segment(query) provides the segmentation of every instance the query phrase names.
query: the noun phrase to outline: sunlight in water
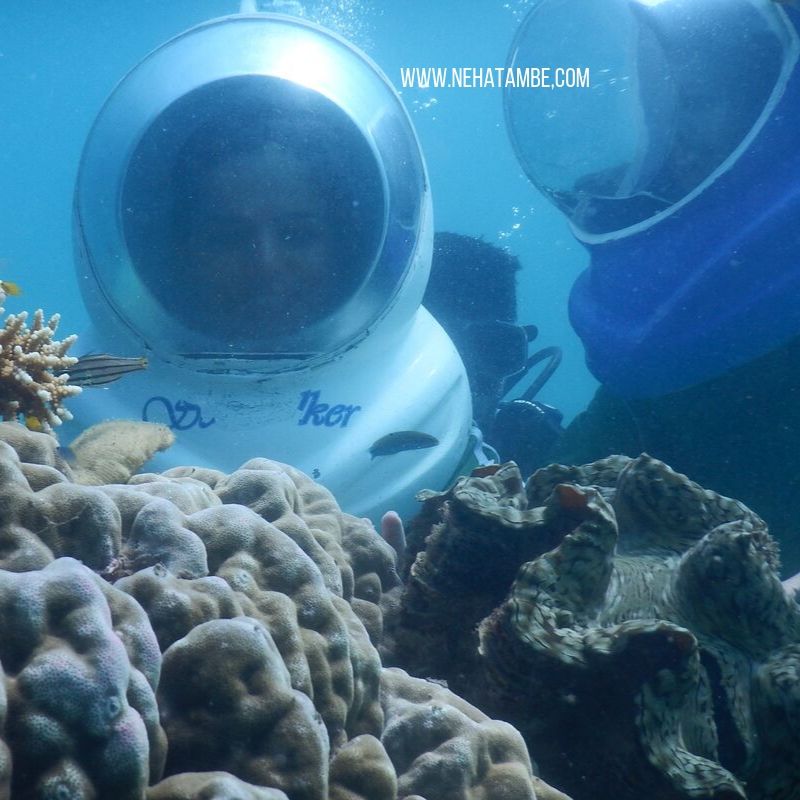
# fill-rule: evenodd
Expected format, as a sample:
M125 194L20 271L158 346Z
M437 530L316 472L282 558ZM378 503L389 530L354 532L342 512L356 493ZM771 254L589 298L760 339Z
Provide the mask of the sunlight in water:
M304 3L299 0L240 0L240 13L254 13L263 12L283 14L309 20L317 23L334 31L362 49L367 50L373 48L373 18L376 11L369 0L324 0Z

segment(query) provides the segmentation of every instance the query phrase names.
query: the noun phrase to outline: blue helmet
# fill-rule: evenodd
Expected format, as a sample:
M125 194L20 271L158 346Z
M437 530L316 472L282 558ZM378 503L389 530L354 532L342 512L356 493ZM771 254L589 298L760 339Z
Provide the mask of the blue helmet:
M531 181L567 215L575 235L590 251L591 265L578 279L570 296L570 320L584 343L591 372L614 391L629 397L656 396L701 382L774 349L800 333L800 128L799 11L771 0L585 0L578 15L570 0L539 0L522 23L510 52L509 67L588 68L589 86L544 91L518 87L505 89L506 121L517 156Z

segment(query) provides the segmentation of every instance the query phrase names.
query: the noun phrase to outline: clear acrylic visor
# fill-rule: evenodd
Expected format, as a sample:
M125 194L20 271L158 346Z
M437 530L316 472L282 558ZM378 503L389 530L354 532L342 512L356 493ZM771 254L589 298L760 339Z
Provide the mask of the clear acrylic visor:
M395 91L377 67L345 41L317 26L275 14L217 19L182 34L156 50L123 79L100 112L84 151L75 193L76 226L88 274L115 317L148 346L166 357L307 360L337 352L358 338L389 309L408 278L418 243L421 215L428 189L417 139Z
M580 236L601 237L650 222L676 207L734 161L740 148L755 134L782 91L797 58L797 36L785 14L773 0L583 0L578 11L573 0L539 0L522 23L510 51L508 67L516 71L532 67L549 69L550 89L507 85L504 95L507 126L517 157L531 181L568 216ZM588 86L579 84L588 75Z
M161 309L197 335L217 337L221 346L233 351L294 352L316 347L314 331L337 317L369 279L379 254L385 227L385 192L380 167L365 137L337 105L312 91L283 79L246 75L217 81L194 90L159 115L139 142L128 167L122 188L123 236L134 274Z

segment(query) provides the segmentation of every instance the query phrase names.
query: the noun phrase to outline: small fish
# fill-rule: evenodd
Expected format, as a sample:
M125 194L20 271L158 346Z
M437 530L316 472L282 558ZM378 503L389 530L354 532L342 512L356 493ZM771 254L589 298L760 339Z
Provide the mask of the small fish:
M12 281L0 280L0 289L7 295L14 296L18 296L22 294L22 290L20 286L16 283Z
M69 376L68 384L85 387L94 386L102 386L117 380L128 373L139 371L147 368L148 364L147 358L143 356L132 358L118 357L107 354L91 354L80 357L75 365L68 369L62 370L59 374L65 374Z
M41 420L37 417L33 415L27 415L25 418L25 425L28 430L36 432L42 432L44 428Z
M382 437L373 443L369 450L372 459L378 456L390 455L404 451L428 448L438 445L440 441L435 437L426 433L414 431L398 431Z

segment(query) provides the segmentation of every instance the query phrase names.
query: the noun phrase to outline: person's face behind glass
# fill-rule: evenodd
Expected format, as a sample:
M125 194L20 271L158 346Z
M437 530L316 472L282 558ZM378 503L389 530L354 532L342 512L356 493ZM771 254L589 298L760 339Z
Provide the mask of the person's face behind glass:
M196 301L213 310L222 333L228 325L236 334L291 333L319 316L330 280L336 273L336 241L325 192L308 164L292 151L276 143L268 143L256 149L229 155L205 170L199 165L191 195L179 204L178 246L179 268L187 273Z

